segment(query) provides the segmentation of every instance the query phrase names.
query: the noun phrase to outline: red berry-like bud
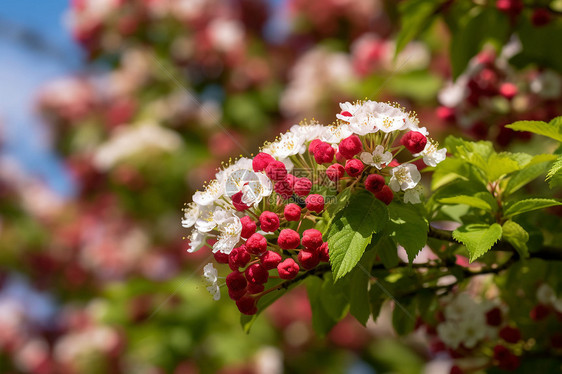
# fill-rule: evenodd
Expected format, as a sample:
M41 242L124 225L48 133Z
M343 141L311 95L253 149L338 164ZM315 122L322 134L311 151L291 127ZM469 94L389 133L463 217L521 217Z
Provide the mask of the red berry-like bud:
M301 243L307 250L312 251L316 251L323 243L322 234L319 230L315 229L309 229L304 231L302 235L302 239Z
M292 203L285 205L284 212L284 216L287 221L299 221L301 216L301 207L296 204Z
M378 174L372 174L368 175L365 181L365 189L374 194L380 192L385 185L385 180L383 176Z
M400 163L395 159L394 159L386 166L394 168L395 167L400 165Z
M316 194L310 194L305 200L306 208L311 211L318 213L322 212L324 208L324 199L322 195Z
M243 203L242 200L243 192L241 191L231 196L231 200L233 205L237 211L243 211L249 208L249 206Z
M410 131L401 138L400 143L409 151L413 154L421 152L425 147L427 143L427 138L422 133L415 131Z
M264 211L260 216L259 218L260 224L261 229L266 232L272 232L276 231L279 227L280 226L280 222L279 217L275 213L268 211Z
M265 287L264 284L254 283L249 283L247 288L247 292L250 294L257 294L264 291Z
M325 242L320 246L319 251L319 258L321 262L329 262L329 251L328 242Z
M291 229L283 229L280 233L278 239L278 243L281 248L286 250L291 249L296 249L300 244L300 238L299 233Z
M269 277L269 274L267 270L261 263L256 263L249 266L245 271L245 275L248 282L262 284L266 283Z
M275 183L274 188L275 192L281 196L282 198L287 199L291 197L293 193L293 191L292 187L288 181L284 180L285 181L279 181Z
M501 325L502 321L502 316L501 309L497 307L494 307L486 313L486 323L490 326L497 326Z
M315 139L309 144L308 151L309 153L313 155L314 155L316 147L323 142L319 139Z
M244 267L248 264L251 259L251 255L247 252L245 244L241 246L233 249L229 255L229 267L234 271L238 270L238 268Z
M505 341L509 343L516 343L521 340L521 334L518 328L508 326L504 326L499 332L499 337L503 339Z
M312 182L307 178L299 178L295 183L293 189L295 193L299 196L303 197L308 195L310 193L312 186Z
M379 192L375 193L375 197L383 202L387 205L389 205L393 199L393 193L391 189L386 185L382 187L382 188Z
M548 315L550 311L549 311L548 307L542 304L537 304L530 312L530 318L535 321L540 321L546 318Z
M360 138L356 135L351 135L340 142L338 150L341 155L347 159L351 159L363 150L363 147Z
M213 254L213 255L217 263L226 264L228 264L230 255L219 251L218 251Z
M347 117L351 117L353 115L348 111L343 111L343 110L339 113L343 116Z
M260 259L261 264L266 268L264 269L270 270L276 268L278 264L282 262L282 256L279 254L275 252L271 251L266 251L266 252Z
M512 16L516 16L522 12L524 6L521 0L497 0L496 3L496 8L499 10Z
M502 83L499 88L499 91L500 95L509 100L510 100L517 95L518 91L518 89L516 85L512 83L506 82L508 83Z
M245 289L247 285L247 281L243 273L242 273L238 271L235 271L226 276L226 284L228 288L234 291Z
M266 238L262 235L258 233L255 233L247 239L246 244L246 250L250 253L256 255L260 255L264 253L267 249L267 242Z
M309 270L317 266L319 262L319 257L318 252L314 251L301 250L298 254L298 260L301 265L304 269Z
M333 158L335 154L335 150L329 143L325 143L323 142L319 144L315 147L314 154L315 161L319 164L329 163L332 162Z
M332 164L327 168L326 173L327 176L330 180L335 182L342 178L345 172L345 170L343 166L339 164Z
M291 258L287 258L277 266L278 271L280 279L290 279L295 278L299 271L299 267L297 263Z
M233 300L238 300L244 296L246 294L247 290L246 288L242 288L244 289L236 290L228 289L228 293L230 298Z
M245 296L236 301L236 304L240 312L246 315L253 315L257 313L256 301L253 297L249 296Z
M287 171L285 165L280 161L272 161L272 162L268 164L265 170L266 173L269 178L274 181L284 181L287 175Z
M292 174L288 173L286 178L285 180L287 181L291 188L291 190L294 190L295 183L299 179Z
M536 27L540 27L549 24L551 21L551 15L549 11L547 9L543 8L539 8L535 10L534 11L531 18L532 22L532 24Z
M346 162L345 166L345 170L349 176L353 177L357 177L358 176L362 173L364 167L363 162L357 159L351 159Z
M335 157L336 155L336 160L338 163L345 164L345 162L348 160L338 151L337 150Z
M271 155L262 152L257 154L252 161L252 166L254 171L257 172L264 171L266 168L270 163L275 161L275 160Z
M562 333L554 333L550 338L550 343L553 348L558 349L562 349Z
M437 117L443 121L448 122L453 122L455 119L455 112L453 108L445 107L446 106L441 106L437 108L436 113Z
M246 239L256 232L257 227L256 222L252 220L249 216L245 216L240 219L240 221L242 226L241 235L242 238Z

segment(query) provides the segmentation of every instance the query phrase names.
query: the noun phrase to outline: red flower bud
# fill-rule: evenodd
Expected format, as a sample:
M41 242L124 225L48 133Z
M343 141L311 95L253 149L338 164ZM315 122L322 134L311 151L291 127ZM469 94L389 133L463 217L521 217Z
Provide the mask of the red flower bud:
M357 159L352 159L347 161L345 166L345 170L349 176L354 177L355 177L359 176L362 172L364 168L363 162Z
M365 189L374 194L380 192L385 185L385 180L383 176L378 174L372 174L368 175L365 181Z
M242 273L238 271L235 271L231 273L226 277L226 284L228 288L234 291L245 289L247 284L247 281L243 273Z
M233 271L238 270L238 268L244 267L248 264L251 259L251 255L247 252L245 244L241 246L236 248L235 248L230 252L229 257L229 266Z
M276 268L278 264L282 261L282 259L281 255L275 252L271 251L266 251L266 252L260 259L261 264L266 268L264 269L270 270Z
M260 216L259 218L260 224L261 229L266 232L272 232L276 231L279 227L280 226L280 222L279 217L275 213L268 211L264 211Z
M246 239L256 232L257 227L256 222L252 220L249 216L245 216L240 219L240 221L242 225L241 237Z
M311 211L318 213L322 212L324 208L324 199L322 195L316 194L310 194L305 200L306 208Z
M293 187L294 192L299 196L303 197L308 195L310 193L312 186L312 182L307 178L299 178L295 183Z
M509 343L516 343L521 340L521 334L518 328L508 326L504 326L499 332L499 337L503 339L505 341Z
M387 205L388 205L392 202L393 198L393 193L391 189L386 185L382 187L382 188L379 192L375 193L375 197L383 202Z
M301 250L298 254L298 260L301 265L304 269L309 270L317 266L319 262L319 255L317 251L315 251Z
M264 253L267 249L267 242L266 238L262 235L258 233L255 233L247 239L246 244L246 250L250 253L256 255L260 255Z
M301 208L296 204L292 203L285 205L284 212L284 217L285 217L287 221L299 221L301 216Z
M409 151L413 154L421 152L425 147L427 143L427 138L422 133L415 131L410 131L401 138L400 143Z
M266 173L269 178L274 181L284 181L287 175L287 171L285 166L282 162L278 161L271 161L267 166L265 170Z
M217 263L226 264L230 263L229 262L229 255L219 251L216 252L212 254L217 262Z
M249 266L245 271L245 275L248 282L262 284L266 283L269 277L269 274L267 270L261 263L256 263Z
M323 243L322 234L319 230L315 229L309 229L304 231L302 235L302 239L301 243L307 250L312 251L316 251Z
M486 313L486 323L490 326L497 326L501 325L502 321L502 314L500 308L496 307L494 307Z
M295 278L299 271L299 267L297 263L291 258L287 258L277 266L278 271L280 279L290 279Z
M252 297L248 296L244 296L235 302L240 312L246 315L253 315L257 313L256 300Z
M319 144L318 144L314 150L314 155L315 161L319 164L330 163L333 159L335 154L335 150L329 143L325 143L323 142Z
M329 251L328 242L325 242L320 246L319 251L319 258L321 262L329 262Z
M326 173L327 177L332 181L336 182L338 180L344 176L345 170L343 166L339 164L336 163L331 165L327 168Z
M356 135L351 135L340 142L338 150L341 155L347 159L351 159L363 150L363 147L360 138Z
M291 249L296 249L300 244L300 238L299 233L291 229L283 229L280 233L278 239L278 243L281 248L286 250Z
M275 160L271 155L262 152L257 154L252 161L252 166L254 171L257 172L264 171L266 168L270 163L275 161Z

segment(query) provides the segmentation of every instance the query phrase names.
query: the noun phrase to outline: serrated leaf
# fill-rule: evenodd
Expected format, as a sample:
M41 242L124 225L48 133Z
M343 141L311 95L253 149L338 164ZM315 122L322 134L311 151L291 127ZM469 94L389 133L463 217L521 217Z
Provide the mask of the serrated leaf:
M326 335L337 322L337 321L330 317L330 316L324 308L321 296L321 291L323 283L323 279L316 277L308 277L305 282L312 315L312 325L315 332L320 336Z
M435 190L457 180L466 181L470 181L474 183L484 185L485 183L482 176L475 171L473 166L461 159L449 157L444 160L444 161L438 164L432 176L431 189Z
M396 42L396 48L395 55L397 55L407 44L426 30L437 16L436 9L445 1L439 0L414 0L406 2L400 4L399 8L401 15L401 27Z
M441 198L437 201L442 204L454 205L458 204L462 204L479 209L482 209L491 212L494 210L494 206L487 201L477 197L473 196L463 195L458 195L460 196Z
M379 238L378 242L375 247L376 253L380 259L384 266L384 267L388 269L396 267L400 261L398 256L397 249L397 243L393 239L393 238L387 235L385 235Z
M337 214L328 230L327 238L330 255L330 261L336 282L355 267L363 254L367 245L371 242L373 234L380 232L388 222L388 210L385 204L375 198L372 193L366 191L362 191L351 196L348 206Z
M376 321L379 315L383 305L386 300L386 295L383 290L383 286L380 280L376 280L371 286L369 290L369 301L371 308L371 313L374 321Z
M361 324L366 325L371 312L369 300L369 293L368 289L370 278L370 270L376 254L376 251L372 250L367 250L363 255L358 265L349 275L350 279L349 284L349 292L350 312Z
M515 173L510 177L503 195L508 195L518 190L546 172L551 162L557 156L545 154L546 155L537 155L522 168L522 169Z
M548 172L546 179L549 183L550 188L558 187L562 185L562 156L560 156L552 166Z
M520 169L519 163L512 158L512 154L506 153L493 153L488 159L486 172L488 177L488 182L493 182L498 180L502 177L509 174L514 172Z
M495 223L491 225L483 224L471 224L459 227L459 228L453 231L453 238L466 246L470 256L470 262L472 262L490 250L495 243L501 238L502 232L502 228L499 224Z
M554 206L562 205L562 204L556 200L552 199L538 198L531 198L533 199L528 199L517 201L508 205L504 213L505 216L510 218L523 213Z
M324 281L321 287L320 294L320 299L327 314L335 321L340 321L347 314L349 306L349 301L345 291L348 287L348 282L342 280L335 285L332 273L329 272L324 275Z
M506 127L516 131L525 131L534 133L540 135L546 136L555 140L562 142L562 117L557 117L548 123L541 121L518 121L512 124L506 125Z
M517 251L521 258L525 258L529 257L529 253L527 243L529 239L529 235L526 230L514 221L508 220L503 224L502 229L502 240L504 240L511 244Z
M392 315L392 324L394 329L398 335L402 336L407 334L413 331L415 327L416 321L416 303L414 297L409 297L407 298L402 298L395 301L395 303Z
M410 265L419 252L425 245L427 241L428 226L428 222L423 212L418 208L411 204L403 204L392 202L389 206L389 213L390 221L388 225L388 231L395 241L399 244L406 250Z

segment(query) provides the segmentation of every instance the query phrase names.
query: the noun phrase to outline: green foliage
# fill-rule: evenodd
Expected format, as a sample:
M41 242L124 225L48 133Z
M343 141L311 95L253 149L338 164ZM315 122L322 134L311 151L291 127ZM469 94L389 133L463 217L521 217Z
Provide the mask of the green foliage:
M348 273L354 268L361 258L367 246L371 241L373 234L380 232L384 228L388 221L388 210L385 204L374 197L372 193L366 191L362 191L351 196L348 206L337 214L328 230L327 236L327 240L329 244L330 260L334 277L336 281Z
M548 123L541 121L518 121L506 126L506 127L516 131L525 131L534 133L540 135L546 136L559 142L562 142L562 117L557 117L552 120Z
M532 198L514 202L508 205L505 211L505 217L513 217L520 214L549 207L554 206L562 205L562 204L556 200L552 199L546 199Z
M401 28L396 41L396 55L411 41L420 35L425 30L428 28L438 15L438 10L445 0L414 0L401 3L399 7L399 10L401 14Z
M453 232L453 238L465 245L470 255L470 261L472 262L489 251L492 247L502 236L502 228L499 224L495 223L491 225L483 224L472 224L460 227Z
M502 240L504 240L511 244L517 251L519 253L520 257L525 258L529 257L529 253L527 243L529 239L529 235L526 230L517 223L513 221L509 220L502 225Z
M427 244L428 222L422 209L418 205L408 204L402 204L394 202L389 205L389 212L390 220L388 226L388 230L392 238L406 250L410 264L414 259L422 248Z
M554 163L548 172L547 177L547 181L548 181L551 188L559 187L562 186L562 156L559 156L557 160Z
M372 265L375 258L376 252L373 250L368 250L363 255L357 266L353 269L347 277L349 278L349 294L350 312L361 324L366 325L368 319L371 314L371 309L369 301L369 293L368 289L371 278L370 271Z

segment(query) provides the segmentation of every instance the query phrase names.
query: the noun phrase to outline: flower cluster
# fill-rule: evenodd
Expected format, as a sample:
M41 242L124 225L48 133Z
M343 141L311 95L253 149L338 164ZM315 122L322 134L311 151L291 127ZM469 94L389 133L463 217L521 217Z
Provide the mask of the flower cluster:
M420 159L427 165L434 166L445 158L446 149L439 149L436 142L427 138L428 132L419 123L415 115L396 105L371 101L362 101L354 103L343 103L337 121L328 127L315 122L295 125L275 141L264 145L254 158L241 158L221 169L202 191L196 192L185 209L182 225L192 229L189 239L189 252L193 252L211 241L215 259L219 263L228 264L232 272L226 278L229 296L234 299L241 313L252 314L257 312L256 301L267 292L280 287L284 281L294 279L302 271L313 269L321 262L329 262L329 247L320 229L326 214L325 207L345 189L365 189L387 205L395 198L401 197L405 202L420 203L420 173L413 161ZM208 266L205 276L211 285L208 289L217 297L217 278ZM400 164L395 157L405 149L411 153L410 159ZM264 289L270 277L279 279L272 288Z

